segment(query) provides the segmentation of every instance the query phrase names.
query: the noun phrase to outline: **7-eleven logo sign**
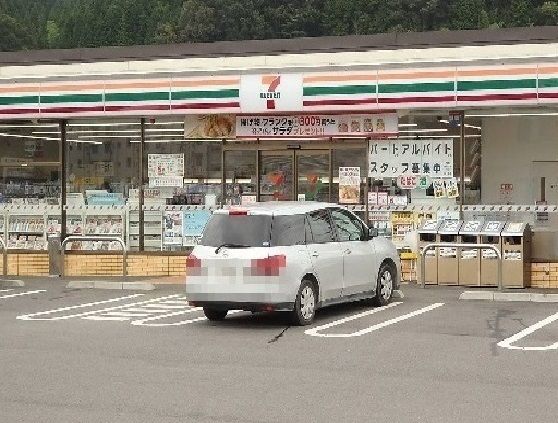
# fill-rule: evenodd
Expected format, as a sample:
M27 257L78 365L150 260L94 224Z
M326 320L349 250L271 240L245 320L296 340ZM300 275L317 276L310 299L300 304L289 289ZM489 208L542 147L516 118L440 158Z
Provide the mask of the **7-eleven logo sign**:
M266 99L267 110L276 110L276 100L281 99L281 93L278 89L281 82L281 78L280 74L275 76L262 76L262 86L267 87L267 91L260 92L260 99Z
M243 113L263 113L268 111L297 112L303 110L303 82L301 74L262 74L258 75L241 75L240 98L241 108Z

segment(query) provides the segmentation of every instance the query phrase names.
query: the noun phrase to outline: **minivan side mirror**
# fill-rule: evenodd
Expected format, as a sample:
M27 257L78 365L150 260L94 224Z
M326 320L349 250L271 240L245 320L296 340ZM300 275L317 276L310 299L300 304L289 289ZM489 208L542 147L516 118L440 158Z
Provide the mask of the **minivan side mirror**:
M368 238L370 239L374 239L372 238L378 237L379 233L378 229L376 228L369 228L368 231Z

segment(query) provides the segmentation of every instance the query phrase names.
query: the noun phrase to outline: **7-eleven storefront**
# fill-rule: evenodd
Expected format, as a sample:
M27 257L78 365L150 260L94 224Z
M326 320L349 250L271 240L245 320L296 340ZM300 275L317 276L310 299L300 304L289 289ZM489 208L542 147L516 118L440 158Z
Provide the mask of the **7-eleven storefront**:
M553 227L558 203L558 158L555 141L558 92L558 67L548 54L555 44L539 44L536 50L526 42L519 45L485 45L472 50L465 45L450 49L424 48L418 60L415 50L309 53L293 56L244 57L233 60L181 58L62 64L0 67L0 234L8 250L9 274L48 274L47 238L49 234L114 236L122 238L130 252L128 271L129 275L178 275L184 273L184 257L198 238L209 214L214 208L257 201L330 201L348 205L405 251L416 253L416 229L424 219L495 219L530 223L534 230L532 258L543 279L535 284L552 286L554 263L558 255ZM118 245L111 241L74 242L66 258L66 274L119 274L120 268ZM416 277L410 267L405 277Z

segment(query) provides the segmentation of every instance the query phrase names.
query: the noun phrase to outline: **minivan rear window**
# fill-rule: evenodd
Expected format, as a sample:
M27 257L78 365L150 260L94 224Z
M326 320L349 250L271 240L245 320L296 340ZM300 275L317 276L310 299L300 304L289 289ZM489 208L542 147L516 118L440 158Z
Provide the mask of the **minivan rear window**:
M306 243L305 234L305 215L278 215L273 218L272 227L271 246L282 246L303 245Z
M200 241L200 245L218 247L224 245L236 245L246 247L256 247L269 246L270 241L271 221L271 216L263 215L237 215L217 214L212 215L204 230L203 235Z

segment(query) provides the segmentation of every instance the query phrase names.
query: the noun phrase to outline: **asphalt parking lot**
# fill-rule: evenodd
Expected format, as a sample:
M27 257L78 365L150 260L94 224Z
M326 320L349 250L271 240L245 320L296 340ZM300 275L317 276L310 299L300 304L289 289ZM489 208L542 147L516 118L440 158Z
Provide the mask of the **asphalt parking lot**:
M201 311L188 306L182 291L170 287L149 292L101 290L68 290L56 279L29 281L24 288L9 288L0 290L0 355L1 361L0 422L350 422L377 421L410 422L558 422L558 304L458 301L459 289L402 287L406 298L394 300L387 308L374 308L359 304L344 305L322 310L311 327L291 327L285 315L236 313L220 323L209 323Z

